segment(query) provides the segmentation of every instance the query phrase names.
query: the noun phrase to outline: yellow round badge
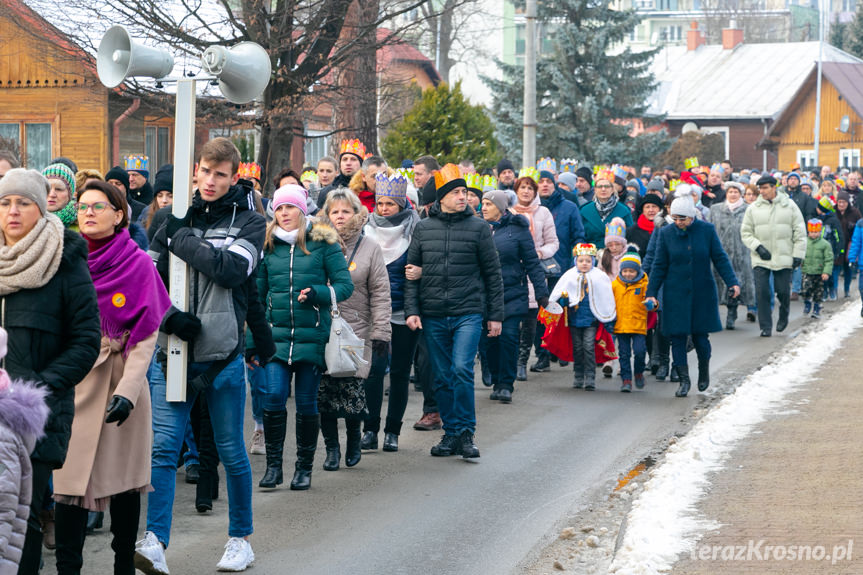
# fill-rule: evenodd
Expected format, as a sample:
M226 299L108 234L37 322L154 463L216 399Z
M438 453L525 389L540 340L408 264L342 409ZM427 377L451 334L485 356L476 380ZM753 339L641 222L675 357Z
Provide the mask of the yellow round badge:
M126 302L126 298L124 294L118 292L113 295L111 300L114 306L120 308L124 306Z
M350 272L351 271L355 271L357 267L356 263L355 262L351 262L348 268Z

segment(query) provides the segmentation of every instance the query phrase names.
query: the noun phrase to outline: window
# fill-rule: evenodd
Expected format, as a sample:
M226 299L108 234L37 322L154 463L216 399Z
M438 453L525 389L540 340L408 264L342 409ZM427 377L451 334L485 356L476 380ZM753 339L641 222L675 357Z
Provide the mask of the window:
M856 0L842 0L842 12L856 12Z
M634 7L637 11L652 10L654 9L654 0L634 0ZM660 6L662 1L660 0Z
M149 170L151 183L153 182L158 168L171 162L170 128L166 127L150 126L145 126L145 154L149 159Z
M311 130L306 130L304 146L305 163L315 166L322 157L326 156L330 145L331 136L325 135L327 132Z
M813 148L809 150L798 150L796 153L797 163L799 163L802 168L810 168L815 167L815 153Z
M658 10L665 11L676 11L678 8L678 0L657 0L657 6Z
M18 146L22 156L22 165L28 168L40 170L47 166L53 157L53 125L49 122L6 122L0 121L0 137L14 142Z
M860 158L861 152L859 148L840 148L839 153L839 167L856 168L860 166Z
M681 41L683 37L682 34L682 26L665 26L660 28L660 39L664 42L668 42L668 43Z

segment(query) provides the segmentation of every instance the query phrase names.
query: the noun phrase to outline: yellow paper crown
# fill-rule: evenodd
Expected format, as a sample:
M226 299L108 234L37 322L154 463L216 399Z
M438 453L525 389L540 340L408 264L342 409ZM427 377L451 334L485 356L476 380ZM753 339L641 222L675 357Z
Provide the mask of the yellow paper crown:
M595 245L591 243L578 243L573 250L573 257L584 255L596 256L597 252L597 249Z
M483 175L476 173L469 174L465 174L463 177L467 185L466 187L476 189L482 191L483 189L482 185L483 179Z
M491 175L486 175L482 177L482 186L481 188L483 191L494 190L498 188L498 183L497 178Z
M595 174L594 181L595 182L602 179L612 183L615 181L615 173L610 169L601 169Z
M608 165L594 165L592 170L594 175L598 174L601 171L610 169Z
M399 174L403 176L410 182L412 182L414 178L414 172L413 168L399 168L395 171Z
M681 180L677 179L673 179L671 180L670 180L668 185L670 193L671 192L672 192L676 189L678 185L682 183Z
M698 158L693 156L685 159L684 161L685 169L690 170L700 166Z
M530 167L525 167L520 170L518 174L520 178L525 177L529 177L537 183L539 182L540 176L539 172L535 167L529 166Z
M317 175L315 171L311 170L307 170L301 174L301 181L310 181L313 183L317 184L319 180Z
M358 139L352 139L350 140L342 140L340 147L340 157L342 154L349 153L355 155L362 159L367 157L365 145Z
M435 184L436 190L440 190L445 185L456 180L462 180L458 183L464 182L464 180L458 166L449 162L440 169L434 172Z

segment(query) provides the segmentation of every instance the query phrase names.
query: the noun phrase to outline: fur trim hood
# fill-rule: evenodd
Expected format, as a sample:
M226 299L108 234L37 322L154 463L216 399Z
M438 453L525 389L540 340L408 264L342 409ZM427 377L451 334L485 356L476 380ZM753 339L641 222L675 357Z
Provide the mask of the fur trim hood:
M32 451L37 440L44 435L44 427L50 411L45 402L47 391L44 387L38 387L31 383L15 379L6 390L0 392L0 423L21 437L28 450Z
M310 240L330 244L334 244L339 242L339 236L336 230L328 222L318 221L318 222L311 224L311 229L308 236Z
M361 211L353 216L347 223L344 229L340 231L336 229L326 214L320 215L317 220L320 225L324 225L333 229L337 234L344 252L347 246L352 246L355 242L357 237L361 234L369 216L369 212L365 206L361 206Z

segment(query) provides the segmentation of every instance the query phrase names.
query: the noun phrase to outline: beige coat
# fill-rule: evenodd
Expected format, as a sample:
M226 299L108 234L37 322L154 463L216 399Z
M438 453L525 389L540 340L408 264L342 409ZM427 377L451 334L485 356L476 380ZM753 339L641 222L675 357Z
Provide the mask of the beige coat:
M122 355L122 341L103 338L99 356L94 366L83 381L75 389L75 413L65 465L54 473L54 492L60 495L83 496L91 483L93 497L97 499L148 486L150 482L152 433L150 396L147 373L154 351L158 331L131 348L125 361ZM126 421L120 426L115 423L105 424L106 409L114 394L130 400L134 407Z

